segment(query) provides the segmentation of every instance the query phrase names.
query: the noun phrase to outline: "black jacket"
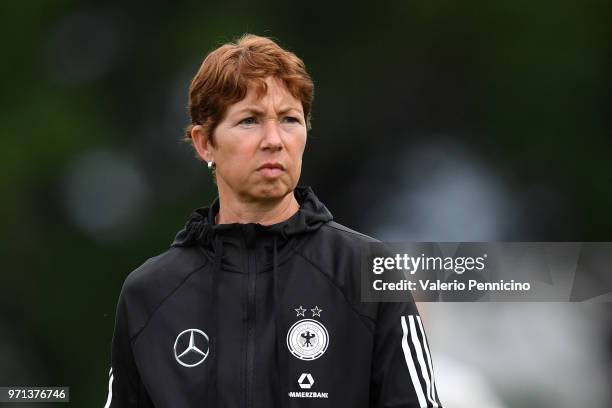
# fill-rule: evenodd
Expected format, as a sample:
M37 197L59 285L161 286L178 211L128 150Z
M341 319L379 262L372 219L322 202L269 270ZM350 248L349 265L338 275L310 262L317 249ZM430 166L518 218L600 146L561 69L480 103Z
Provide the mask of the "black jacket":
M332 221L332 215L309 188L300 186L294 191L300 210L286 221L269 226L257 224L214 224L214 217L219 209L218 197L210 207L197 209L166 252L150 259L127 276L119 297L111 353L111 366L106 407L213 408L258 407L354 407L441 407L435 387L431 357L420 317L414 302L396 303L360 302L361 247L375 240Z

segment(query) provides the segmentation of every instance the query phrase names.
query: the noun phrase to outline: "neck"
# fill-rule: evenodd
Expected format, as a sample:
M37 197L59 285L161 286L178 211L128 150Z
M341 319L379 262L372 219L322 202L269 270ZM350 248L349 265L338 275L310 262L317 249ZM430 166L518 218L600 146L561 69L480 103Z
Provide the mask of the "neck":
M286 220L296 213L299 209L299 205L292 191L280 198L261 200L253 200L243 199L231 193L225 193L221 188L219 191L219 201L220 205L218 213L215 220L215 224L240 223L258 223L262 225L270 225L282 222Z

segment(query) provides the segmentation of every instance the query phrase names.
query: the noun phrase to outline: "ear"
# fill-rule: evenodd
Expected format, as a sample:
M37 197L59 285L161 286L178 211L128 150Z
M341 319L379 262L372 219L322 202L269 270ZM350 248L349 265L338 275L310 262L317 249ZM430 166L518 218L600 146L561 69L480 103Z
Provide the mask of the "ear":
M193 143L195 149L199 157L203 160L207 162L214 161L214 147L212 146L208 137L205 133L204 128L200 125L194 125L191 131L191 136Z

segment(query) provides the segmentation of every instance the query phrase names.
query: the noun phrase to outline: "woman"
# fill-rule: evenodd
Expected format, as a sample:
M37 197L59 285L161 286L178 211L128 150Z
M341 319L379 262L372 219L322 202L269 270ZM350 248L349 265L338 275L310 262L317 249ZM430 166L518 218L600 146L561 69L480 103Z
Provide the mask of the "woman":
M189 107L192 123L186 131L198 157L207 162L218 188L218 198L208 207L196 209L167 251L150 259L126 277L118 302L106 407L290 407L311 406L344 407L440 407L425 335L414 303L368 303L360 301L360 246L375 240L332 221L332 215L309 187L298 186L313 97L313 84L300 59L267 38L247 34L234 43L225 44L208 55L190 85Z

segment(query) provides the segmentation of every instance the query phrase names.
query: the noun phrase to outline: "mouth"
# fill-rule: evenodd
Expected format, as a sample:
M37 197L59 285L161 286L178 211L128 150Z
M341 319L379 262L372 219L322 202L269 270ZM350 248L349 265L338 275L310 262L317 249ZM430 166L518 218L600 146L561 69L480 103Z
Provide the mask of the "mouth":
M273 178L278 176L285 172L285 168L281 163L275 162L268 162L270 163L265 163L258 168L257 167L257 172L261 175L268 178Z

